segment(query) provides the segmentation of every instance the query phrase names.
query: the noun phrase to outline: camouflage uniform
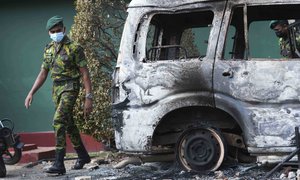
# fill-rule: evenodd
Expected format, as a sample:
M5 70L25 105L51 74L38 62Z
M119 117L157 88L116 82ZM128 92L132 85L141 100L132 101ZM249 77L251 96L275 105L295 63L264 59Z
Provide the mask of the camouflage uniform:
M44 61L41 67L51 72L51 77L53 81L53 88L52 95L53 101L55 105L55 113L53 121L53 125L55 133L56 141L56 149L65 149L66 145L66 139L65 134L68 133L71 141L75 149L81 145L81 140L79 131L74 122L73 117L73 108L75 104L79 91L79 82L80 74L79 67L85 67L87 64L83 50L79 45L73 42L65 35L61 43L57 44L53 42L47 45L44 51Z
M293 54L292 54L290 45L289 40L288 38L279 38L280 53L283 57L288 58L293 58ZM296 45L297 49L300 49L300 36L297 36L296 39Z

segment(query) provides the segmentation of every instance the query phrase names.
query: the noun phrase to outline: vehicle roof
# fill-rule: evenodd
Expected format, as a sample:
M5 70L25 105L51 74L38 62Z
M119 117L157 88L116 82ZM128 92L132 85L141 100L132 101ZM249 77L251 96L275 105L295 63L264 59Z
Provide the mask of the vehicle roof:
M132 0L130 4L129 3L129 8L134 7L150 7L148 6L155 7L170 7L170 4L173 7L187 4L191 4L200 2L219 1L227 1L225 0Z
M192 4L202 2L227 1L227 0L132 0L130 4L129 3L129 8L140 7L174 7L188 4ZM286 2L299 2L300 0L229 0L228 1L232 1L238 3L246 3L244 2L251 3L260 3L258 4L265 3L272 3L277 2L275 3Z

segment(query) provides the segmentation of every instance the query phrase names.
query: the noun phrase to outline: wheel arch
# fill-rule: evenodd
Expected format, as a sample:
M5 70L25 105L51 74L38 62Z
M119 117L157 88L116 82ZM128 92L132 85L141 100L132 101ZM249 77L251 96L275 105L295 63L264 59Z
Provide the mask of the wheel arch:
M243 131L240 125L235 119L232 115L221 109L207 106L184 106L186 107L181 107L173 110L164 115L155 127L154 132L152 138L152 145L156 146L159 145L163 145L176 143L177 139L184 130L190 127L195 126L200 126L213 127L224 130L228 132L233 132L241 135Z
M250 105L244 102L238 101L238 100L223 94L217 94L219 93L215 94L215 107L229 114L239 125L243 133L243 137L247 146L255 146L254 139L255 133L255 129L254 125L251 120L252 112L246 107L250 107Z

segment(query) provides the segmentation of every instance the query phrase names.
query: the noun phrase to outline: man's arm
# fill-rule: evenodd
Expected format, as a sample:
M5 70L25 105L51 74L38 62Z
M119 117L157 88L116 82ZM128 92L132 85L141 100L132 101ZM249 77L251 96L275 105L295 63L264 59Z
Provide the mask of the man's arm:
M32 100L33 100L33 96L37 90L41 87L47 78L48 74L48 70L47 70L43 68L42 68L36 79L34 84L28 94L25 100L25 107L28 109L31 104Z
M82 67L78 69L81 71L79 72L81 72L84 85L86 94L91 93L92 93L92 89L91 82L89 75L88 69L86 67ZM90 98L85 98L84 113L85 116L92 112L92 99Z

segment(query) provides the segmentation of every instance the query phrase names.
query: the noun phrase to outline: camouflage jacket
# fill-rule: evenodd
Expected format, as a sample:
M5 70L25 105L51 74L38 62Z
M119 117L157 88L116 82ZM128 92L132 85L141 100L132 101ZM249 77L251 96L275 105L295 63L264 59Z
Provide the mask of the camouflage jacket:
M69 39L66 35L61 42L62 43L57 44L53 41L47 45L44 51L44 55L43 58L44 58L41 69L42 68L43 68L51 72L51 77L54 82L67 80L79 78L80 77L80 73L79 68L81 67L85 67L87 64L84 53L83 48Z
M292 54L290 43L288 38L284 39L285 38L279 38L280 53L283 57L288 58L294 58L293 56L293 52ZM299 51L300 49L300 36L296 37L296 46ZM297 56L296 53L295 55Z

